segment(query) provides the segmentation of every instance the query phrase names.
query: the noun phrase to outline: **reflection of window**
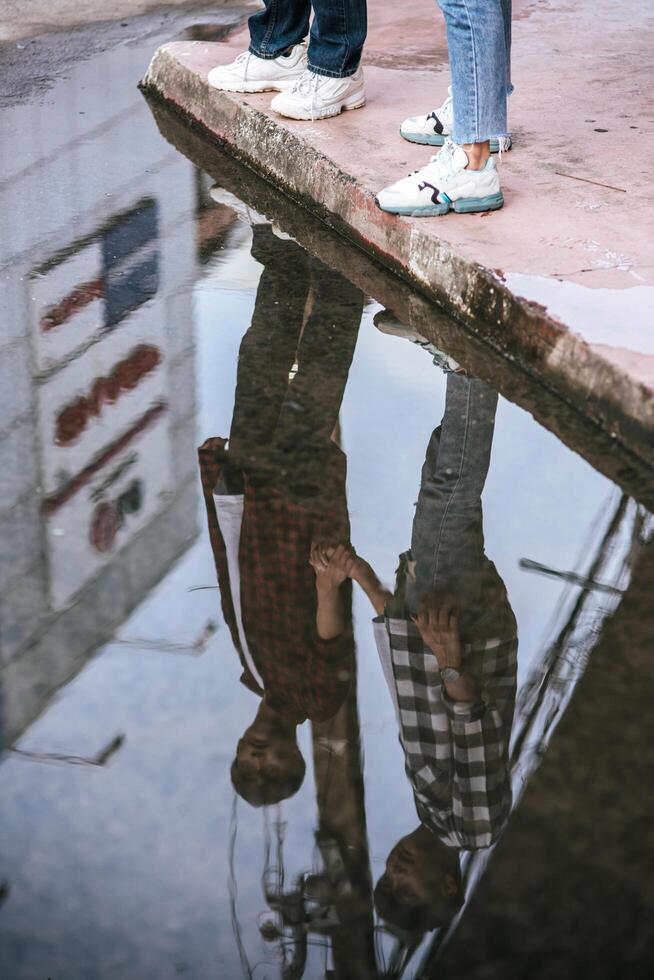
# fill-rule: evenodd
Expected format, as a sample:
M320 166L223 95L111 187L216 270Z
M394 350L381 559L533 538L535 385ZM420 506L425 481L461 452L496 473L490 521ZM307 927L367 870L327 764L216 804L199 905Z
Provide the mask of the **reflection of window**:
M155 295L159 287L158 206L154 199L144 198L128 211L117 215L93 234L75 242L33 272L30 277L30 295L37 349L38 368L49 370L65 362L72 354L85 348L102 332L114 327Z
M158 251L157 247L158 209L155 200L147 199L137 205L134 209L119 217L105 230L102 239L103 271L105 287L105 325L113 326L156 293L158 288Z

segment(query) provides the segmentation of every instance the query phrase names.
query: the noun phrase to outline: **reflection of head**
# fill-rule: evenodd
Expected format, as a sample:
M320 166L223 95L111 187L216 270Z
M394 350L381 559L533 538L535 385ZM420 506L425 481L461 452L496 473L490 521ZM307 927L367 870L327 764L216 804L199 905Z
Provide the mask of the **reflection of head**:
M374 895L376 910L380 917L399 929L414 933L422 933L448 924L464 903L457 851L446 846L426 828L422 827L400 840L391 851L387 859L385 872L378 881Z
M238 743L236 755L231 767L231 779L236 792L251 805L257 807L275 804L294 795L302 784L306 769L304 760L295 740L294 733L268 733L260 736L250 728Z

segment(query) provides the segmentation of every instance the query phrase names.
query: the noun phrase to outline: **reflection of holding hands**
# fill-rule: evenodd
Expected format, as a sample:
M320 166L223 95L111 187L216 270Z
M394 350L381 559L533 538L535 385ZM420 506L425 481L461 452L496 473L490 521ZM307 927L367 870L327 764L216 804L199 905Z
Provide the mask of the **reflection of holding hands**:
M313 543L311 548L310 563L316 572L316 584L319 591L322 589L328 591L338 588L351 574L352 568L356 558L356 553L350 544L329 545L317 543Z
M354 550L350 544L329 545L324 543L313 542L311 548L309 561L314 569L316 577L317 603L316 629L321 640L332 640L342 635L346 627L344 606L340 587L349 576L351 568L356 558Z
M434 592L423 597L418 615L411 618L419 631L425 645L434 653L440 670L443 683L448 696L455 701L478 701L482 695L478 682L469 674L461 671L462 661L462 646L459 627L459 610L456 601L450 596L438 592Z
M425 644L435 654L440 670L451 668L457 670L461 667L462 651L459 629L459 610L454 600L450 596L434 593L423 597L418 615L411 617L418 629Z

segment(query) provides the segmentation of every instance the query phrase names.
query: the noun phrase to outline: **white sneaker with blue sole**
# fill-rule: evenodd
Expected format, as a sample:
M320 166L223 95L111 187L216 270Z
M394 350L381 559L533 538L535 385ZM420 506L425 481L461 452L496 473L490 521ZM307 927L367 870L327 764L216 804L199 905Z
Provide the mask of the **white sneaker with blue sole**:
M493 159L489 158L484 168L480 170L468 169L468 157L464 149L448 139L442 149L425 167L379 192L375 200L380 209L389 213L408 216L434 216L445 215L450 209L460 213L483 212L502 208L504 201L497 170Z
M453 127L453 102L450 86L448 96L440 107L425 115L412 116L403 121L400 128L400 134L407 141L424 145L442 146L451 134ZM509 150L512 144L511 138L507 136L503 138L490 138L490 153Z
M377 312L373 318L374 325L380 332L408 340L429 353L433 360L434 365L439 366L444 373L462 372L460 365L450 356L441 350L414 329L404 324L389 310L384 309Z

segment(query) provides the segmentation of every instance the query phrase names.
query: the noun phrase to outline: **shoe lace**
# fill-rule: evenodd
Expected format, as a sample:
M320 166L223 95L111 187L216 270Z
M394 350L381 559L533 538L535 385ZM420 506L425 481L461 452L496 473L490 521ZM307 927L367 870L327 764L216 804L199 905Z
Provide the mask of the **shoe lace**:
M453 98L451 94L449 94L442 104L438 111L439 116L441 119L444 117L452 119L453 113Z
M243 66L243 80L246 81L247 79L247 75L250 59L252 58L252 54L249 50L244 52L237 56L234 63L239 66Z
M456 172L453 160L453 155L458 146L451 139L447 139L439 152L430 158L430 161L423 170L433 177L437 176L441 178L449 179L453 178Z
M292 88L291 93L310 96L310 109L311 121L315 120L315 107L317 91L324 77L306 69L297 79Z

